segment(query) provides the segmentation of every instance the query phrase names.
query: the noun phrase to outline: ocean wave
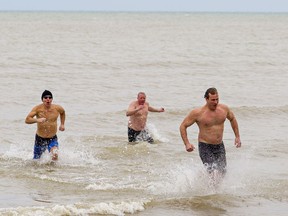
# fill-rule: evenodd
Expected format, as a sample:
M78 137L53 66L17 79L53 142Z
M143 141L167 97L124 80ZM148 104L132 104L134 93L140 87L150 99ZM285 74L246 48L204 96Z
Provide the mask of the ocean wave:
M127 190L131 191L131 188L134 192L136 190L140 190L144 189L143 185L141 189L141 185L136 185L135 183L131 184L122 184L109 183L103 182L100 182L96 183L90 184L84 188L87 190L104 191L114 191Z
M49 207L39 206L41 207L26 207L8 208L4 208L0 209L0 215L17 215L28 216L33 215L37 216L60 215L89 215L93 214L114 215L123 216L126 214L131 214L145 210L145 205L151 201L147 199L142 199L144 200L132 201L106 202L96 203L95 204L91 203L79 203L67 205L56 205ZM35 200L41 202L45 202L45 200Z
M243 201L241 197L233 196L234 195L218 194L213 194L209 195L188 197L180 197L170 198L162 200L157 204L160 205L166 205L171 207L172 206L185 209L188 208L192 208L195 213L200 211L200 212L204 210L205 208L205 215L216 215L226 213L227 206L233 207L234 206Z
M231 107L231 108L234 112L245 113L257 114L266 113L270 113L279 114L283 113L288 114L288 105L284 105L282 106L265 106L261 107L257 106L247 106L235 107Z

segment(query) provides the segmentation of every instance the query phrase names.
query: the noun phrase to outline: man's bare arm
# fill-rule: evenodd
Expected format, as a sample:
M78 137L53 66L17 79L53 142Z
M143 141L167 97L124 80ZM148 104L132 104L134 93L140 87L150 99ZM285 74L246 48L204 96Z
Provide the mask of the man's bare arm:
M239 130L238 123L235 116L233 112L229 109L228 112L227 117L230 122L232 129L235 135L235 146L238 147L236 148L241 147L240 133Z
M63 107L59 106L60 120L60 125L59 129L60 131L64 131L65 129L65 122L66 116L65 111Z
M32 110L27 116L25 120L25 123L28 124L32 124L40 122L45 122L46 120L46 118L33 118L35 117L37 113L36 109L38 108L34 107Z
M165 110L165 109L161 107L162 108L156 108L149 106L148 109L148 111L153 112L164 112Z
M140 105L139 107L135 108L135 104L132 102L129 106L126 112L126 116L129 117L127 116L131 116L135 114L140 110L144 108L144 105Z
M195 147L190 143L188 137L187 132L187 128L189 127L196 122L195 112L193 111L191 111L188 115L183 121L180 126L180 131L181 137L186 147L186 150L190 152L194 150Z

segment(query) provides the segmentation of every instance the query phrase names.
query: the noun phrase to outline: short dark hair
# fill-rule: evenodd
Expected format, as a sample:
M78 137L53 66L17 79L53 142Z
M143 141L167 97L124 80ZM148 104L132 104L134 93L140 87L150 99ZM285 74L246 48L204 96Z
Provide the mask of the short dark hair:
M210 87L212 88L207 89L205 93L204 98L208 99L209 98L209 94L216 95L214 94L218 94L218 92L216 88L214 87Z
M52 99L53 97L52 93L48 90L45 90L42 94L41 99L42 101L44 97L47 96L51 96Z

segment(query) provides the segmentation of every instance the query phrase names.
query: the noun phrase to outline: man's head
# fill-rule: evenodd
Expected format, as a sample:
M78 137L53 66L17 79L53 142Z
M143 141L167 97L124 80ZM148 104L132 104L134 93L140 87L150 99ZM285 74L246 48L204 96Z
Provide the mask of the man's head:
M139 92L137 98L139 105L144 105L146 100L146 94L143 92Z
M207 89L205 93L204 98L209 99L209 96L212 95L218 94L218 92L216 88L212 87L208 89Z
M49 100L53 99L53 95L52 94L49 90L45 90L42 94L41 99L43 102L43 99L51 99Z
M205 93L204 98L205 98L209 109L214 110L215 110L219 101L218 92L216 88L212 87L212 88L207 89Z

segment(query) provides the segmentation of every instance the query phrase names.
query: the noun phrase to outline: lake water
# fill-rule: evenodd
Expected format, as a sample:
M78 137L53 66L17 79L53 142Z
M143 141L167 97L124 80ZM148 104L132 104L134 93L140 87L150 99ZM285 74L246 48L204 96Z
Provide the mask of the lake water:
M288 104L287 100L288 64L287 60L288 46L288 14L248 13L136 13L0 12L1 46L0 71L1 118L0 159L0 215L151 215L196 216L219 215L270 215L285 216L288 210L288 175L286 166L288 153ZM192 153L186 152L179 133L179 126L191 109L206 104L203 96L206 89L214 85L218 90L221 103L227 104L233 111L239 123L242 145L240 149L234 148L234 135L228 120L225 124L224 141L226 147L228 168L227 174L218 189L209 187L209 180L199 157L198 148ZM24 119L34 106L41 103L40 96L45 89L52 91L54 98L53 103L63 106L66 111L66 131L58 133L60 147L58 163L49 165L49 155L45 153L39 162L32 161L36 125L26 125ZM125 113L130 102L135 99L139 91L146 92L147 100L153 107L165 107L165 113L150 113L147 124L156 140L156 144L140 143L131 146L127 141L127 118ZM188 131L190 142L197 143L197 126L193 125Z

